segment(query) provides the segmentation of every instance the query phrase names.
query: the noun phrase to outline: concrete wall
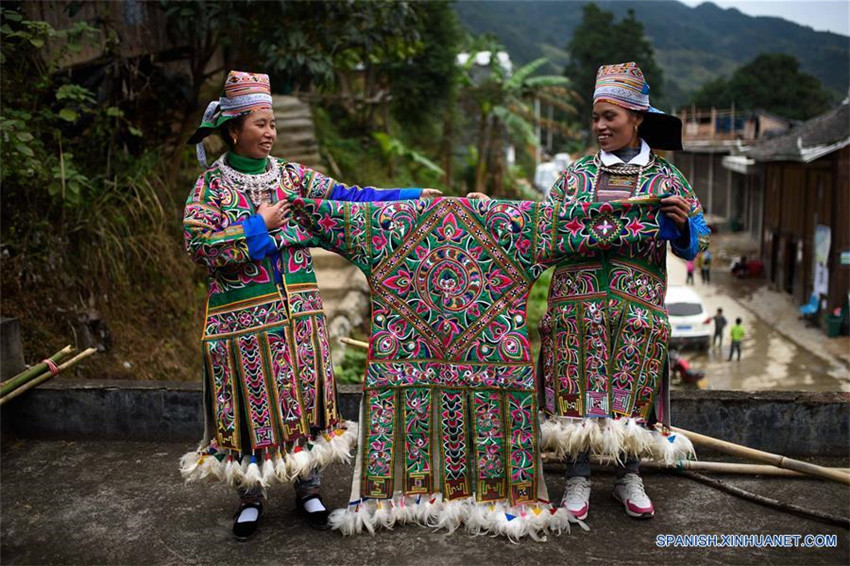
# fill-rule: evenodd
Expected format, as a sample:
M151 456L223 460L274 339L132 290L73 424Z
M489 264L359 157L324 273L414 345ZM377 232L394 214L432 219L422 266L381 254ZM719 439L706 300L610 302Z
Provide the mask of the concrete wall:
M200 384L149 382L55 380L33 390L4 406L1 414L4 440L12 437L52 439L156 440L181 441L191 445L200 439L202 432ZM700 391L674 391L671 405L673 425L751 447L791 456L846 456L850 450L850 394L836 393ZM357 419L360 386L340 386L340 409L347 419Z

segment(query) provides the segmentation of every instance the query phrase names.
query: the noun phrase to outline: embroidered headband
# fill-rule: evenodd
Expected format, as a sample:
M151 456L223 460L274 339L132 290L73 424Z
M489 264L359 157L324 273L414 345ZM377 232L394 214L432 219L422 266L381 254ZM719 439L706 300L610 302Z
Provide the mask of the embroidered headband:
M635 111L646 111L650 109L649 96L650 88L640 68L633 62L602 66L598 69L593 98L593 102L604 101Z

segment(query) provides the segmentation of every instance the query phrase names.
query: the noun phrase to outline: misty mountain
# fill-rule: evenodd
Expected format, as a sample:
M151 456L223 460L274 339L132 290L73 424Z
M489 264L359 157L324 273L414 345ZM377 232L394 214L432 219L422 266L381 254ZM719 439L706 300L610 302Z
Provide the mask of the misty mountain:
M817 77L840 100L846 96L850 85L850 37L828 32L823 32L775 17L751 17L734 8L724 9L707 2L693 8L674 0L638 1L598 1L599 8L614 13L618 22L630 8L644 25L646 34L654 46L656 60L664 71L664 88L667 99L676 106L686 103L689 95L707 81L722 75L728 75L763 52L778 52L792 54L801 61L801 70ZM531 0L491 1L463 0L456 3L455 8L464 27L473 34L492 33L503 43L516 63L521 64L546 55L552 61L548 73L562 73L568 58L566 47L582 18L583 1L547 1Z

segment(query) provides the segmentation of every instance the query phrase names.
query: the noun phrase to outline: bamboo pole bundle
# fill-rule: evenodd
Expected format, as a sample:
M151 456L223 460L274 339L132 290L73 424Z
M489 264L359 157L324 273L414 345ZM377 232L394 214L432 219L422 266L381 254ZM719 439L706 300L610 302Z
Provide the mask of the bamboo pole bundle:
M41 375L46 371L50 371L47 361L45 360L18 374L0 384L0 396L3 396L24 384L32 379ZM68 345L47 359L53 364L57 363L67 355L75 350L72 346Z
M681 471L686 470L725 474L758 475L785 477L810 477L803 473L770 465L740 463L682 460L674 464L667 464L648 459L641 459L640 468ZM615 459L591 455L590 461L594 464L606 466L611 466L615 464ZM552 452L543 452L542 457L544 464L552 464L561 462ZM850 468L826 468L836 471L850 473Z
M73 365L96 352L96 348L89 348L58 366L58 372L54 373L50 371L45 372L0 398L0 405L4 404L10 400L20 395L26 391L50 379L62 371Z
M717 450L732 455L773 465L778 468L791 470L841 483L850 486L850 474L845 472L820 466L779 455L754 449L675 427L669 427L672 431L686 435L695 445L699 445Z

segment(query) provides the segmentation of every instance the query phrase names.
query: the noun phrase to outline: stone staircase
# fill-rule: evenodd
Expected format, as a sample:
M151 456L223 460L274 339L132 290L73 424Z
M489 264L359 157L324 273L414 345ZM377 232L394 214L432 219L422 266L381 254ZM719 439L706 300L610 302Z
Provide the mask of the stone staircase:
M277 123L278 136L271 155L282 157L290 161L296 162L325 173L321 160L312 113L310 106L295 97L279 95L273 95L273 108Z
M369 316L369 288L364 273L339 255L314 247L311 251L319 287L321 291L328 322L334 363L340 364L347 346L339 342L339 338L349 336L352 329L363 325ZM294 96L273 95L273 107L277 123L278 136L272 154L325 173L325 169L321 161L311 107Z

